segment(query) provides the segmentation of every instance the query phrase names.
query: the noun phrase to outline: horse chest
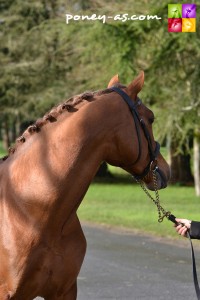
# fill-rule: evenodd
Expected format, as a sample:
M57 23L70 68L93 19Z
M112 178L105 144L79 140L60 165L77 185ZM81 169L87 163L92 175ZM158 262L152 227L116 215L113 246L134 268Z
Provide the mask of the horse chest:
M75 282L81 267L85 255L86 247L86 241L79 222L77 216L73 214L72 219L68 226L66 226L63 234L55 237L51 237L47 234L45 238L41 237L41 241L34 247L33 247L28 256L21 278L19 278L19 284L15 296L22 295L27 295L27 300L30 295L36 296L40 295L44 297L51 293L55 293L55 291L66 290Z

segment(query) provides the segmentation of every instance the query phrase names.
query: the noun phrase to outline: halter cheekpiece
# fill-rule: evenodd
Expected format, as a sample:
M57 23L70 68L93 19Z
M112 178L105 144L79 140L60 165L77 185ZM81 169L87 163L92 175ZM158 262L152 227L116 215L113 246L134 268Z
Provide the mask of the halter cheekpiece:
M122 89L115 87L111 87L111 91L112 90L120 95L124 101L125 101L129 108L133 117L136 129L138 142L139 146L139 150L137 158L133 163L128 166L134 165L139 161L141 156L142 150L141 142L140 127L141 127L147 140L148 144L148 149L150 158L150 162L149 163L142 173L143 174L133 174L134 178L138 180L140 180L146 176L149 172L153 164L155 169L160 173L162 173L158 168L156 163L156 159L160 152L160 145L157 141L156 143L155 141L156 145L155 149L153 149L151 138L148 130L143 119L140 116L137 109L137 106L141 104L143 102L137 97L136 103L133 103L133 100L129 97L127 93L125 93ZM162 178L162 174L160 174L161 176Z

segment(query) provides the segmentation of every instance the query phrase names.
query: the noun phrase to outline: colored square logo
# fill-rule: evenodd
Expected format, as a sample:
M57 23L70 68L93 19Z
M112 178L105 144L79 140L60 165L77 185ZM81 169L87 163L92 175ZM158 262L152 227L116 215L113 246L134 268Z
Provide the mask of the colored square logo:
M194 18L182 18L182 32L196 32L196 19Z
M182 18L182 4L168 4L168 18L174 18L179 19L177 18Z
M168 32L196 32L196 4L192 4L189 3L185 4L168 4Z
M196 4L182 4L182 18L196 18Z
M168 18L168 32L182 32L182 18Z

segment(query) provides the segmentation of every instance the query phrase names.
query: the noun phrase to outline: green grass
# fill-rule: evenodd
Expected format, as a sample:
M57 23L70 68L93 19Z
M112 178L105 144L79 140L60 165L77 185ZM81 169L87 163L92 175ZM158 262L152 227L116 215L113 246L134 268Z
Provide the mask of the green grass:
M93 183L90 187L80 207L78 212L80 219L97 223L129 228L134 229L161 236L166 236L173 237L177 235L173 228L173 224L166 219L162 223L158 223L157 212L156 206L146 196L139 186L131 184L107 184ZM174 187L171 186L166 189L161 191L160 192L161 203L166 210L170 210L175 216L196 220L199 220L200 203L200 199L194 195L194 188L190 187Z
M6 155L6 153L7 153L3 147L2 142L1 140L0 142L0 158Z

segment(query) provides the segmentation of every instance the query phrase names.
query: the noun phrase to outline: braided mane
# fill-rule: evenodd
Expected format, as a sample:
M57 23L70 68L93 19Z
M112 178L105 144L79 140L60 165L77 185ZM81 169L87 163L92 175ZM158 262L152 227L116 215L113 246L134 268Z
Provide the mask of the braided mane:
M77 95L65 101L65 102L54 107L40 119L36 120L36 122L28 127L18 139L17 137L15 144L11 147L8 150L8 154L1 159L0 158L0 162L4 161L11 155L15 153L18 147L22 144L26 142L26 141L32 134L40 132L41 128L45 125L49 123L56 122L58 117L65 111L72 112L72 113L78 111L76 110L79 110L74 107L83 101L83 100L92 101L93 101L95 96L99 96L105 94L111 93L112 91L110 88L102 90L93 92L84 92L83 94Z

